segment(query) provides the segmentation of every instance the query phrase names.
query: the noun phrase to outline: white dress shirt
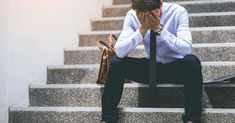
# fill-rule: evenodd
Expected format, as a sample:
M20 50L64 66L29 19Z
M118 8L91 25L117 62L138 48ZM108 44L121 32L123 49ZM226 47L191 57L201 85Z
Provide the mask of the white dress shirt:
M192 38L191 33L189 29L189 23L188 14L186 10L181 6L174 3L169 3L163 2L163 5L162 10L163 14L159 24L163 25L163 29L160 36L157 36L156 40L157 48L157 54L156 59L158 63L167 63L177 60L175 59L180 59L189 54L191 54L192 50ZM116 44L115 43L115 48L117 56L121 58L125 57L132 51L140 44L143 43L146 52L146 56L149 60L150 48L150 28L147 32L143 38L142 34L140 32L140 23L138 20L135 10L131 9L132 10L129 10L125 18L122 32L121 33Z

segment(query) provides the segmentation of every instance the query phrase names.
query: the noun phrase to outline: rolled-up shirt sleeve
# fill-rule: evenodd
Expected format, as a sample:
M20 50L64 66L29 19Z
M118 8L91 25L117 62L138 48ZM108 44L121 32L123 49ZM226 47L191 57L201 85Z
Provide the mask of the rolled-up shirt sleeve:
M189 27L189 23L188 14L186 10L184 9L179 13L178 20L178 25L176 35L171 34L170 32L163 28L163 30L160 37L162 42L163 42L173 51L183 55L191 54L192 52L192 38L191 33Z
M139 29L135 30L134 25L133 27L132 19L133 19L131 14L129 13L131 12L128 12L125 18L123 26L123 29L118 39L118 40L115 45L115 49L116 53L119 58L123 58L125 57L132 51L143 41L143 37L142 34L141 34Z

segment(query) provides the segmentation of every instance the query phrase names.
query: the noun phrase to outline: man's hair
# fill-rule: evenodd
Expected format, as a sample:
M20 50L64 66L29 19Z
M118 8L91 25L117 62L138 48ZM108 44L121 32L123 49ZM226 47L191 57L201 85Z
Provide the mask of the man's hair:
M160 8L160 0L132 0L132 8L135 9L142 11L145 10L153 10L157 8Z

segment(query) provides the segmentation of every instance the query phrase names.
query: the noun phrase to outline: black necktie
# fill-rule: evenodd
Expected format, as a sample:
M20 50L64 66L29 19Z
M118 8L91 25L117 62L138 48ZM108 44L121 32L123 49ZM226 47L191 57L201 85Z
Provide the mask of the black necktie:
M150 93L151 95L154 94L156 87L156 33L152 30L151 29L150 38L150 54L149 69L149 79Z

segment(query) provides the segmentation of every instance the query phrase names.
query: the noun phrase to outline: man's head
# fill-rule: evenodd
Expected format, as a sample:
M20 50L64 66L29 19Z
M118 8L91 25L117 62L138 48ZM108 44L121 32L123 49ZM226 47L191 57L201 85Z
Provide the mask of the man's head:
M145 11L154 10L161 7L162 3L162 0L132 0L132 8L137 10L140 11Z

